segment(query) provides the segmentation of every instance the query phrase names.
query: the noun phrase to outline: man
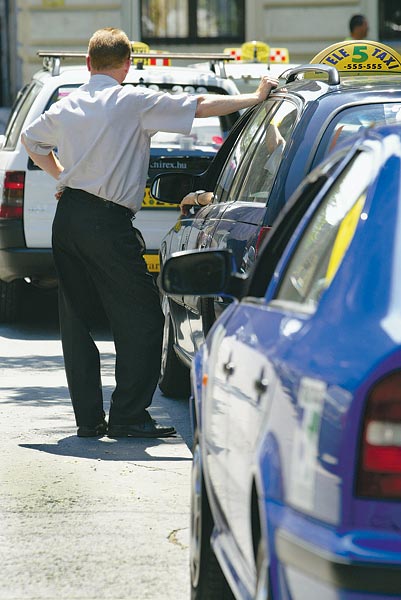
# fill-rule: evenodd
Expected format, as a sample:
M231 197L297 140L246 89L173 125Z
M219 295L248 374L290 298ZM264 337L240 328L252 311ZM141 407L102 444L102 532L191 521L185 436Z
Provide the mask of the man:
M87 67L91 75L89 82L54 104L22 133L22 142L33 161L58 181L59 200L53 225L53 253L59 279L59 306L61 335L67 379L78 430L77 435L83 437L99 437L108 432L109 437L165 437L175 434L175 428L159 426L148 413L159 375L163 321L157 289L143 259L144 243L140 232L132 226L135 213L141 208L148 167L151 135L157 130L189 134L194 117L221 116L262 102L277 84L274 78L263 77L255 93L234 96L212 95L195 96L184 94L173 96L141 87L121 86L130 68L131 45L125 33L112 27L96 31L89 41ZM115 389L112 396L108 426L105 418L101 386L99 353L91 335L91 319L94 296L99 296L110 323L116 350Z
M356 14L351 17L349 23L349 27L350 31L351 39L357 40L366 39L368 32L368 22L365 16L360 14Z

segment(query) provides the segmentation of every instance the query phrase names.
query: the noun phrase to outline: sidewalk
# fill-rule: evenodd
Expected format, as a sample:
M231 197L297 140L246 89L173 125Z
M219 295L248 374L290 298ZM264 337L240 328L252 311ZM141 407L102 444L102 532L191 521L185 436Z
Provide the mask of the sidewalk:
M65 381L58 331L53 329L38 334L28 328L21 332L2 326L0 330L0 578L0 600L186 600L189 596L188 558L189 490L191 454L182 437L159 440L123 440L77 438ZM152 415L161 422L173 422L186 436L188 425L188 403L171 401L158 394L152 406ZM114 347L108 339L98 342L103 362L103 387L109 395L113 388Z

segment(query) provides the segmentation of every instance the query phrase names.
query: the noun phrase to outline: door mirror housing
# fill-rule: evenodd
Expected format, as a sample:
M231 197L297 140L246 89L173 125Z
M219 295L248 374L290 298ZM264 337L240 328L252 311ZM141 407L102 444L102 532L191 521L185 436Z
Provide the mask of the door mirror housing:
M162 269L160 283L163 292L169 295L223 296L241 298L245 289L245 285L247 280L246 276L237 273L234 257L231 251L226 250L213 249L211 250L175 252L165 263Z
M158 201L173 204L179 204L187 194L198 189L197 185L198 177L189 173L164 173L156 176L151 183L150 192L153 198Z

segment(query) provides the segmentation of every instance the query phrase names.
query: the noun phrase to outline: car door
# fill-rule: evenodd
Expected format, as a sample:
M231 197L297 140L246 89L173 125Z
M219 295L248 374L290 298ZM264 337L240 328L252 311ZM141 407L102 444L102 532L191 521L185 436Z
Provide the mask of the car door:
M226 204L214 203L201 208L192 208L187 215L180 215L173 227L168 232L161 243L160 252L161 265L175 252L194 249L198 246L199 236L207 237L210 230L218 220L221 214L227 208ZM237 140L241 132L254 114L254 109L251 108L242 115L232 128L229 134L205 173L194 180L199 181L198 188L202 187L208 190L213 190L229 155L231 155L233 147L237 145ZM175 340L181 355L188 357L188 362L193 358L195 345L190 326L187 310L183 296L169 297L169 310L174 324ZM230 171L235 172L235 165L236 157L231 162ZM182 186L177 176L177 187Z
M24 215L24 231L26 246L30 248L51 248L51 240L52 224L57 205L57 201L55 197L56 188L56 184L55 180L43 171L28 157L25 178ZM79 84L74 85L68 84L61 85L54 90L51 80L46 87L44 86L40 95L37 100L36 108L40 110L33 117L39 116L40 112L48 109L55 102L61 98L69 94L72 90L77 88ZM24 125L28 125L25 121Z
M247 272L255 260L261 232L261 226L269 201L269 194L282 161L285 157L286 148L299 115L299 109L295 101L279 99L266 102L256 113L252 120L244 130L226 164L215 190L216 206L220 206L217 219L213 218L213 214L207 213L201 232L191 231L193 248L206 248L215 247L229 249L233 252L239 272ZM207 322L209 310L214 312L210 317L211 322L226 306L225 300L218 299L206 301L196 296L185 297L186 308L196 351L203 342L211 323ZM221 210L222 205L226 210Z
M306 395L314 390L314 382L310 383L299 370L298 366L287 359L295 342L302 348L302 336L316 311L316 307L324 290L321 281L323 273L329 285L342 259L346 246L332 260L329 276L328 261L334 254L335 239L342 223L355 207L361 212L363 194L370 176L366 170L366 162L360 161L357 180L355 171L346 166L356 158L339 153L317 173L313 173L296 197L288 206L264 247L250 281L249 294L238 306L230 308L228 320L223 320L223 331L210 351L214 366L207 413L209 417L218 414L220 450L216 457L208 457L208 466L213 465L212 477L224 480L224 515L246 577L253 577L254 557L251 517L252 507L252 484L257 469L256 460L258 446L268 430L277 444L277 462L283 461L285 481L298 499L302 498L301 477L292 471L291 477L297 481L298 488L290 480L289 465L299 412L293 409L298 399L296 390L306 386ZM285 281L291 280L291 266L297 260L312 269L311 255L314 259L313 267L321 266L310 275L310 295L307 303L293 302L286 299ZM326 217L331 208L333 214L339 194L347 200L337 209L337 216L332 225ZM308 449L311 453L316 439L312 439ZM311 424L307 421L313 412L302 423L302 428ZM205 429L213 437L213 430L209 430L206 421ZM306 249L312 248L311 254L306 256ZM339 183L332 184L338 175ZM298 458L297 469L301 468Z

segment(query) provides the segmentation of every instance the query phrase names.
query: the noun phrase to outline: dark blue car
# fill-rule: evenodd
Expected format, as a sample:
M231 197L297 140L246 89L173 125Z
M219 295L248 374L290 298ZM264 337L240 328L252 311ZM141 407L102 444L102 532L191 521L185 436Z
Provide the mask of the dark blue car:
M379 122L396 123L401 119L401 58L388 47L371 42L342 42L324 51L314 59L317 64L303 65L288 72L279 88L261 105L247 112L233 128L208 170L201 176L165 174L155 180L152 191L160 197L179 200L190 190L214 190L214 200L209 206L192 210L188 216L180 218L162 241L160 253L161 265L175 251L209 248L229 248L233 253L240 273L247 273L254 263L263 239L281 210L304 177L340 144L360 130ZM160 387L165 394L172 397L189 396L189 368L195 353L204 342L206 333L227 303L225 299L177 295L163 300L165 326Z
M393 600L401 598L401 125L364 131L354 142L340 145L321 166L313 170L280 214L248 275L238 274L232 251L219 249L179 253L166 261L162 273L162 288L169 295L221 296L232 301L215 323L194 360L192 370L193 396L191 404L194 430L190 545L192 600L309 600Z

